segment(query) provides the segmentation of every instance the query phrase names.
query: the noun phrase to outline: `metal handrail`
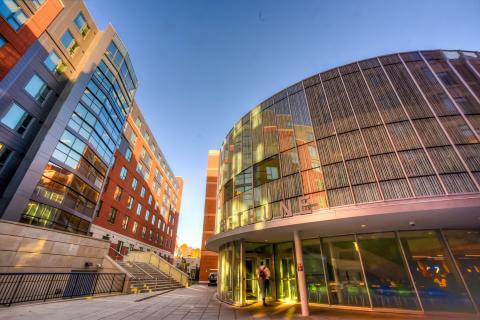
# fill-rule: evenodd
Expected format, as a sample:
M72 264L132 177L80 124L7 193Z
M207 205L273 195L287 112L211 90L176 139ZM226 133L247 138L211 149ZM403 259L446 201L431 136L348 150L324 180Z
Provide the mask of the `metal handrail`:
M138 268L143 272L148 275L151 279L157 279L151 275L142 268L139 266L133 261L127 261L130 262ZM124 258L125 258L125 255L124 255L120 252L113 248L110 248L114 251ZM131 274L134 279L138 279L135 275Z
M178 272L179 272L184 275L183 276L187 277L188 280L189 276L189 275L171 263L167 260L160 256L155 255L156 258L160 260L162 260L169 265L169 274L170 276L170 271L172 268ZM151 259L153 255L154 254L151 254L149 259L149 263L151 263Z
M17 272L13 273L0 273L0 305L9 306L13 304L34 301L44 301L54 299L61 299L88 296L92 296L100 294L109 294L117 292L121 293L125 284L126 275L122 273L74 272L61 272L57 273L45 272L36 273L26 272Z

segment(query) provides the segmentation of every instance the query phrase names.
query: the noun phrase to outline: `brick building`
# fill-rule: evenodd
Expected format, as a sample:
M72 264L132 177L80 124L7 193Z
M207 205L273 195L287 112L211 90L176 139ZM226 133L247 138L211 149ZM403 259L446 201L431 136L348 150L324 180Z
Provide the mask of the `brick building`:
M182 177L175 177L146 122L138 106L134 103L131 113L127 118L127 122L119 149L115 152L115 162L108 175L108 180L101 198L100 206L94 219L91 231L94 237L109 239L111 243L110 255L116 259L132 250L151 251L173 262L183 185Z
M207 250L205 246L207 239L214 235L215 231L216 200L217 176L218 178L219 151L217 150L209 150L208 155L207 175L205 196L204 217L200 265L200 274L199 281L204 282L208 281L208 277L210 272L218 270L218 256L215 252Z
M110 24L103 30L98 29L83 1L67 0L38 0L34 1L0 0L0 58L0 113L0 215L2 219L31 224L76 233L87 234L109 170L113 162L113 156L120 143L120 138L133 102L138 82L127 49Z

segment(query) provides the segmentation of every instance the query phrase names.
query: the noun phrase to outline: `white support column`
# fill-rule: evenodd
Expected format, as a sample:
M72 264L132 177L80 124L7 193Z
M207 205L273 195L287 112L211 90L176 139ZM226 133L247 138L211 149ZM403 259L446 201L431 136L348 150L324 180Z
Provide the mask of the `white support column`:
M294 232L294 237L295 255L297 267L297 276L298 286L300 297L302 316L309 316L308 297L304 269L302 249L299 233L296 229Z

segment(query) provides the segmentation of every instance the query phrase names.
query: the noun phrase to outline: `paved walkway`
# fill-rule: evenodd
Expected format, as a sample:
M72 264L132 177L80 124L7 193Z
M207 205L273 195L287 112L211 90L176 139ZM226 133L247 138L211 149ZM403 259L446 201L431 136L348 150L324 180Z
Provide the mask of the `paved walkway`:
M219 302L215 297L215 288L198 285L185 289L179 289L159 295L156 293L95 298L13 306L8 308L0 308L0 319L17 320L117 320L154 320L166 319L171 320L182 319L186 320L201 319L211 320L216 319L292 319L303 318L299 317L299 306L295 304L274 304L266 308L259 305L255 305L245 308L235 308ZM326 319L330 320L347 319L425 319L427 317L419 316L364 312L357 312L338 310L328 310L320 308L312 308L312 316L307 319ZM438 316L429 319L440 319Z

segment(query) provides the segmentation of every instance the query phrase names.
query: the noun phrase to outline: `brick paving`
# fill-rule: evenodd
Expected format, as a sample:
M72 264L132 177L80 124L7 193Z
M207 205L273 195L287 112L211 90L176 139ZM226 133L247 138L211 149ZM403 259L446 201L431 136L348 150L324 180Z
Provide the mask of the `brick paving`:
M243 308L236 308L219 302L215 297L216 289L211 287L195 285L187 289L183 288L161 294L157 293L103 297L34 304L19 305L10 307L0 308L0 319L17 320L123 320L158 320L163 319L174 320L181 319L185 320L202 319L208 320L229 319L323 319L333 320L346 319L452 319L452 316L446 317L433 316L429 317L413 315L365 312L358 312L343 310L336 310L321 308L311 308L312 316L307 318L300 317L300 308L298 304L273 304L265 308L258 304ZM460 319L475 319L471 316Z

